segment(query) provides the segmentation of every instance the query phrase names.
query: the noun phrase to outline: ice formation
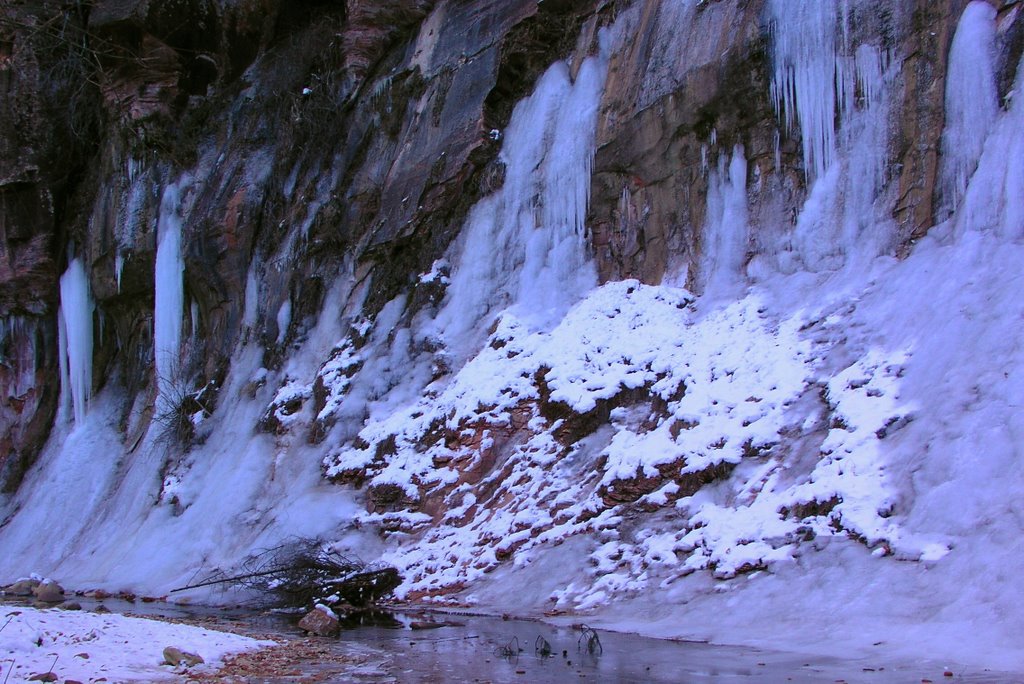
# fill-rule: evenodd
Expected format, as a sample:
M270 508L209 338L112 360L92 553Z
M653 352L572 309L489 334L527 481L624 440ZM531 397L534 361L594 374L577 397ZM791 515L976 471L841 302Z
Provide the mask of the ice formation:
M80 425L84 422L92 388L93 335L93 303L89 288L88 276L80 259L72 260L60 281L60 330L63 343L60 352L62 366L61 371L62 381L66 378L67 383L61 387L66 396L70 396L76 424ZM64 365L66 356L66 372Z
M179 214L179 186L172 184L165 189L162 199L157 239L158 243L155 270L154 351L158 385L164 394L171 386L180 371L180 361L184 308L184 286L183 281L184 265L181 241L182 218Z
M740 280L748 249L747 162L743 145L736 145L730 158L722 153L716 169L709 174L706 219L702 240L703 246L702 255L701 276L704 292L717 294Z
M890 59L880 36L861 36L856 42L850 27L851 2L834 0L769 1L774 69L770 93L787 134L799 130L809 194L791 234L775 241L763 237L751 273L760 276L764 261L774 261L771 269L789 273L797 269L830 270L856 266L886 251L891 245L891 229L873 207L884 182L888 153L889 75Z
M832 0L771 0L768 4L773 23L774 73L770 91L777 110L782 117L787 131L794 131L798 124L803 143L804 169L809 180L822 177L833 161L835 153L835 121L838 109L846 108L850 87L842 35L836 35L840 3Z
M507 167L503 188L473 207L464 230L464 240L452 276L444 309L438 317L439 332L454 346L483 326L488 315L516 303L536 325L547 326L558 320L572 303L596 283L596 273L586 254L585 216L587 211L597 114L607 69L607 53L585 60L574 82L564 61L553 65L540 79L532 95L517 105L503 140L501 158Z
M945 113L946 121L942 139L942 186L946 211L950 212L955 209L963 197L969 179L981 156L983 147L999 110L995 79L994 48L996 33L996 9L987 2L976 0L967 5L960 19L950 50L946 82Z

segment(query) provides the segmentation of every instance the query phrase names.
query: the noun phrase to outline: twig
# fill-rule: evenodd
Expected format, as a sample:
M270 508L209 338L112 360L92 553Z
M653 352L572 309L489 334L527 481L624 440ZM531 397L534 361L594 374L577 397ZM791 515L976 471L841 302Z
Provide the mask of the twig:
M598 655L603 654L603 648L596 630L584 624L579 626L581 633L578 639L578 650L581 650L581 643L586 639L588 653L592 654L596 651Z
M514 637L504 646L500 646L495 649L495 655L505 658L517 658L523 649L519 647L518 637Z
M218 579L210 579L195 584L191 584L170 590L171 593L209 586L217 584L230 583L232 582L239 583L252 579L281 573L283 568L275 568L267 571L249 573Z

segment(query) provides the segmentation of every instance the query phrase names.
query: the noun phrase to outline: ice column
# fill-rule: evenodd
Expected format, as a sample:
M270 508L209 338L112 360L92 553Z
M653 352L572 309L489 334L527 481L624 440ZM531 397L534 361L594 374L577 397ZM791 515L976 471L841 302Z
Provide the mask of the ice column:
M942 141L942 185L944 204L947 211L954 211L963 197L970 176L974 171L982 152L983 146L998 112L998 100L994 72L994 43L996 32L996 11L989 3L978 0L968 4L961 17L951 45L946 85L946 123Z
M59 338L62 390L65 396L70 395L76 424L81 424L84 420L91 393L92 381L93 334L93 303L89 288L88 277L81 260L75 258L60 279Z
M709 176L706 217L702 243L703 251L699 277L705 293L723 293L740 282L746 256L748 237L748 214L746 184L747 162L743 145L736 145L730 160L725 153L719 159L718 166Z
M154 347L158 386L162 394L179 371L178 365L180 357L184 300L183 281L184 266L181 245L181 219L179 215L179 187L170 184L163 193L158 229L158 243L155 270Z

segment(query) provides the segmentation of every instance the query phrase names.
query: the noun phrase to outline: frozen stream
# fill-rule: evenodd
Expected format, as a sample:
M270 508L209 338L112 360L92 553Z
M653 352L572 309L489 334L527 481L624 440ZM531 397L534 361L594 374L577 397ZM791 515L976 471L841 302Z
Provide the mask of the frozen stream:
M338 677L338 664L329 658L294 663L294 675L245 680L257 684L318 681L361 681L414 683L491 682L565 683L570 681L675 683L684 682L925 682L1012 682L1014 677L992 672L960 672L953 666L953 677L944 676L944 665L934 662L889 662L882 651L877 658L853 660L652 638L599 630L600 652L590 653L579 629L536 621L415 611L382 612L373 625L346 628L339 639L315 639L340 660L357 658L365 665L357 672ZM114 612L177 619L285 641L303 637L293 619L277 614L108 599L101 602ZM541 638L550 645L551 655L543 656L535 648ZM94 610L100 601L78 598L85 610ZM422 629L423 622L451 623L441 627ZM507 655L510 646L523 649L518 655Z

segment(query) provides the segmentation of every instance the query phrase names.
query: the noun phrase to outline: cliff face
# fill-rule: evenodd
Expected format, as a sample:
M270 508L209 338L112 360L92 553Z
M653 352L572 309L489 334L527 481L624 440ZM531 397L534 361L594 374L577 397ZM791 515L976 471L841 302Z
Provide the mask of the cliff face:
M190 179L185 199L185 289L198 308L198 346L185 353L189 384L202 387L221 378L242 333L247 274L252 270L261 290L256 334L278 363L294 330L279 330L277 315L285 301L293 305L295 326L318 314L326 283L346 269L371 282L369 314L402 290L446 250L473 201L502 181L496 141L488 133L506 125L512 106L550 62L571 53L582 24L608 11L581 3L478 3L438 8L421 27L433 3L196 3L103 2L74 10L44 3L5 10L4 113L4 317L24 331L6 336L11 364L2 370L11 401L5 405L5 489L12 489L39 448L55 415L56 291L58 273L75 253L85 258L99 317L106 322L98 336L94 377L97 390L109 376L137 392L151 384L155 238L163 187L185 175Z
M878 555L931 564L956 546L920 520L913 446L942 451L903 385L926 397L932 364L912 359L932 319L920 312L905 333L888 307L930 256L914 257L917 242L947 246L986 229L1015 244L1017 171L993 146L1018 144L1011 132L1024 34L1024 7L1017 1L611 0L345 0L98 0L88 3L25 2L0 9L0 468L11 558L98 582L172 584L194 564L229 566L257 545L298 533L350 545L402 567L407 596L467 595L491 573L518 572L562 544L585 546L590 571L527 601L588 610L663 578L666 586L698 572L721 580L782 567L838 538ZM93 523L60 522L33 502L53 490L87 502ZM36 525L53 527L54 545L36 554L20 543ZM173 553L152 547L164 535L199 536Z
M742 143L749 173L759 180L749 201L753 225L790 222L807 195L799 137L782 129L771 99L771 16L764 3L650 3L475 3L449 7L428 2L328 3L100 2L89 8L38 3L5 10L3 150L3 315L10 330L3 383L8 388L3 420L5 489L12 490L37 452L55 416L56 296L56 278L74 253L85 258L103 332L97 335L95 389L110 377L138 392L151 384L153 270L162 187L185 175L185 290L197 308L195 343L182 360L191 386L202 387L222 380L231 354L242 337L247 275L253 272L261 294L254 333L278 364L296 330L279 330L278 314L287 301L297 327L318 314L327 283L346 269L369 284L367 314L408 289L449 247L474 202L504 182L499 140L515 102L526 95L546 66L563 57L576 67L596 48L597 30L617 17L630 38L612 58L601 108L589 219L590 240L602 281L634 277L651 284L682 271L692 287L698 283L709 182L708 161ZM891 73L894 111L887 135L889 210L898 227L886 248L899 250L935 222L937 159L942 126L945 61L953 29L965 3L953 1L853 11L853 41L872 41L898 62ZM1021 33L1012 2L1000 32L999 88L1004 96L1013 83Z

